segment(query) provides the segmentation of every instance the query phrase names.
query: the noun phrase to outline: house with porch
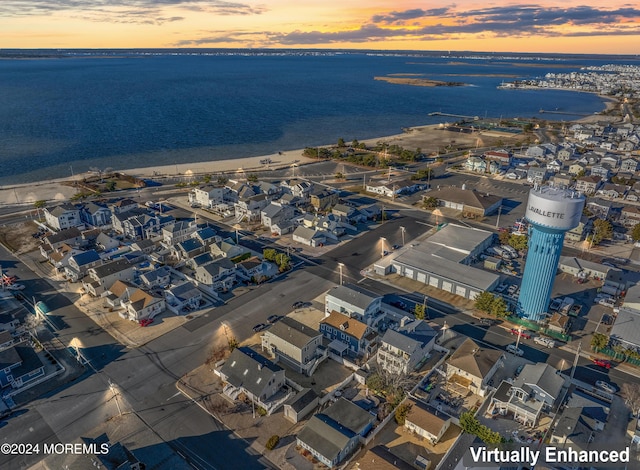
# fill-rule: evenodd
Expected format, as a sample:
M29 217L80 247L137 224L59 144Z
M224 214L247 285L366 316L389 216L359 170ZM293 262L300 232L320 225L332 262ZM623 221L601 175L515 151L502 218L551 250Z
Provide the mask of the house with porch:
M129 293L128 297L120 300L120 304L124 308L124 312L120 312L120 316L131 321L139 321L147 319L152 319L166 309L165 299L151 294L141 289L136 289Z
M380 341L380 346L377 352L376 360L381 369L396 374L408 374L414 371L422 362L426 360L435 343L436 333L424 320L411 320L407 317L403 317L397 330L388 329Z
M150 289L156 287L164 287L169 285L171 280L171 273L169 268L165 266L161 266L157 268L149 271L143 272L140 276L140 280L146 287Z
M348 353L354 356L361 356L370 354L374 352L377 345L377 334L368 326L364 323L336 311L333 311L320 322L319 328L324 337L330 341L329 350L339 356L342 356Z
M50 227L57 231L83 225L80 215L80 209L74 205L67 203L61 204L51 208L45 207L43 211L46 223Z
M135 201L129 198L123 198L113 203L108 206L112 214L120 214L139 208L139 204Z
M108 289L118 280L128 281L133 280L134 266L124 259L118 259L87 269L87 275L83 281L83 287L85 291L95 297L99 296Z
M405 419L404 429L417 435L421 438L428 439L432 445L437 444L450 426L452 422L452 417L433 407L418 400L410 398L404 402L411 407Z
M272 232L273 225L282 224L287 221L290 221L293 217L295 212L295 208L289 205L276 202L270 202L270 204L261 211L261 224L266 227Z
M326 211L333 206L338 203L339 197L339 192L326 189L319 188L314 186L312 190L309 194L309 199L312 206L318 211Z
M282 363L299 373L311 376L319 364L328 357L328 351L323 345L323 336L320 332L289 317L284 317L265 332L261 337L262 351L266 350L276 363Z
M102 259L95 249L94 249L72 255L69 259L67 266L64 267L64 271L65 277L73 282L77 282L84 277L89 269L99 265L102 263Z
M193 221L186 221L176 221L165 226L162 230L162 236L163 242L168 248L191 238L192 234L196 232L197 228L197 224Z
M197 267L194 274L194 279L199 287L204 289L210 293L215 293L215 291L224 291L232 288L234 281L236 281L236 273L235 264L226 258L221 258L207 264Z
M491 348L482 347L471 339L468 338L457 348L447 361L445 368L447 381L480 396L485 396L488 384L498 368L502 367L504 360L504 356L502 352Z
M166 301L166 305L168 309L177 314L186 313L189 311L197 310L200 306L203 296L202 292L190 281L186 281L164 290L164 296Z
M584 176L576 178L575 190L586 194L595 194L595 193L602 183L602 178L598 176L594 175Z
M355 284L346 283L340 286L337 286L329 290L325 296L325 316L329 316L331 312L335 311L364 323L370 326L374 326L382 312L382 296L369 291Z
M215 243L210 246L210 251L212 255L215 259L221 258L225 258L232 259L242 255L250 251L246 248L237 244L229 238Z
M293 241L307 246L313 247L324 246L327 242L327 232L321 230L316 227L311 228L302 226L298 226L294 231L292 237Z
M0 387L4 388L9 386L13 389L18 389L44 376L45 374L44 366L40 358L34 349L29 345L27 341L23 341L3 350L0 350Z
M281 367L247 347L239 347L234 349L229 357L217 371L223 383L223 393L235 402L242 393L257 407L263 408L269 415L276 411L287 399L292 393L285 389L285 371Z
M107 207L93 202L89 202L82 205L79 212L80 218L85 224L95 227L103 227L111 224L111 210Z
M342 397L321 413L314 415L297 435L297 445L308 451L318 460L329 468L334 468L359 448L362 438L367 435L372 428L375 420L375 416Z
M492 399L491 406L498 410L500 414L505 415L510 412L514 414L514 419L528 426L535 426L542 412L547 412L559 406L567 386L565 378L554 368L544 362L535 364L526 364L518 377L511 384L505 381L501 382Z

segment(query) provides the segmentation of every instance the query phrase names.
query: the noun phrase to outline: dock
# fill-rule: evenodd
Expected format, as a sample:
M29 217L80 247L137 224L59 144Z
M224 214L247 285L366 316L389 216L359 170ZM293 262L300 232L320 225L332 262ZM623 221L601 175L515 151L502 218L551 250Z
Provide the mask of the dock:
M474 120L479 120L479 116L468 116L455 114L439 112L432 112L427 115L432 116L439 116L452 117L465 119Z

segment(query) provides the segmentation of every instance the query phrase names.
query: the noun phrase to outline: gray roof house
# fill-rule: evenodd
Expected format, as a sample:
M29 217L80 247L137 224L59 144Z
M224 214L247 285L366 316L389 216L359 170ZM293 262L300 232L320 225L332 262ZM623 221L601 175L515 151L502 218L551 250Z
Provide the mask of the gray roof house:
M298 434L297 439L297 444L308 451L322 463L330 468L335 467L359 447L360 439L366 435L372 427L375 417L357 405L341 397L332 405L323 412L313 416Z
M185 281L164 291L164 295L166 300L166 304L167 308L177 314L186 313L190 311L196 310L200 307L200 302L203 297L202 293L195 285L188 281Z
M297 423L304 418L318 405L319 399L318 394L312 389L306 388L290 398L285 402L283 411L284 417L295 423Z
M234 401L242 393L246 394L255 404L263 408L270 414L278 409L290 396L282 391L285 384L285 371L279 366L247 347L239 347L234 349L224 364L219 368L218 373L224 384L223 393Z
M276 362L282 362L296 371L311 376L319 364L328 357L328 350L322 346L322 335L319 331L309 327L289 317L284 317L262 335L262 351L267 350Z
M408 317L404 317L397 331L392 329L388 329L382 338L380 346L377 352L377 361L381 368L387 371L398 374L408 374L414 371L421 362L427 358L430 351L435 343L436 333L427 323L422 320L415 320L411 321Z
M199 287L203 288L212 293L216 290L223 290L231 288L236 278L235 271L235 264L226 258L221 258L205 265L199 266L195 269L194 277Z
M43 212L45 217L46 223L55 230L61 230L82 225L84 225L80 217L80 209L73 205L66 203L50 208L44 208Z
M346 283L343 285L335 287L328 291L325 297L325 315L329 315L333 310L365 323L371 327L381 312L382 300L382 296L373 293L355 284Z
M127 260L121 259L116 260L90 268L87 273L89 279L83 282L83 289L94 296L98 296L108 289L118 280L122 280L129 281L133 278L134 266L130 264Z
M65 276L73 282L76 282L82 278L89 269L100 264L102 260L99 254L94 250L90 250L73 255L69 258L67 267L65 265Z
M167 286L170 282L170 272L169 268L165 266L162 266L153 270L143 272L140 276L141 281L146 287L151 288L159 286Z
M310 228L302 226L298 226L293 233L293 241L309 246L314 247L319 246L323 246L327 241L327 232L322 231L315 228Z

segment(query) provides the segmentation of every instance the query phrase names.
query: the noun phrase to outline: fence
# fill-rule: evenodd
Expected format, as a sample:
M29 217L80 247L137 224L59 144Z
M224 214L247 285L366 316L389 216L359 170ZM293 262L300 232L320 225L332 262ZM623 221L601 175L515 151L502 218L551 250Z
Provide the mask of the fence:
M595 351L601 354L606 355L615 359L619 361L626 362L636 366L640 366L640 359L637 359L630 357L626 354L617 352L610 348L606 348L602 349L596 349Z

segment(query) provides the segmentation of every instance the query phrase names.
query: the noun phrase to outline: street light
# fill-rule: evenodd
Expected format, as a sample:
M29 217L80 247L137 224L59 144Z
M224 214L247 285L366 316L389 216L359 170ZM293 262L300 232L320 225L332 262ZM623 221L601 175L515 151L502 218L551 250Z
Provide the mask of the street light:
M384 243L386 240L386 238L384 237L380 237L381 243L381 257L383 257L385 256Z
M339 269L340 281L340 286L344 285L343 284L343 268L344 264L341 262L339 262L338 265Z
M405 243L405 234L406 230L404 226L402 226L400 227L402 238L402 244L404 247Z
M522 327L520 326L518 326L517 329L518 332L516 344L516 354L518 348L521 335L522 331Z
M115 386L111 381L109 378L109 387L113 394L113 397L117 406L118 412L119 412L119 416L122 416L122 412L117 398L117 394Z

